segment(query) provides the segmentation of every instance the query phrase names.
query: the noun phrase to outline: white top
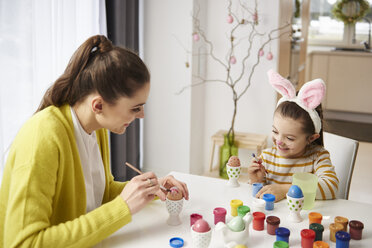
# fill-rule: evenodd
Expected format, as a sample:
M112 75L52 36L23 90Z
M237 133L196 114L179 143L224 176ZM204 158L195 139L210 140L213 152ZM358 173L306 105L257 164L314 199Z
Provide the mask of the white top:
M166 223L169 216L165 203L159 200L152 201L144 208L133 217L133 221L103 241L103 247L111 248L154 247L169 247L169 240L173 237L180 237L184 239L185 243L185 248L195 247L192 240L190 228L190 214L197 213L202 215L212 228L212 235L209 248L225 248L222 239L222 232L215 230L213 210L216 207L224 207L227 211L226 219L231 220L231 214L230 200L235 199L242 200L244 205L253 206L252 185L245 183L240 183L240 186L235 188L227 186L227 180L193 175L176 172L170 173L177 179L186 183L188 187L190 197L189 201L184 201L182 210L179 216L181 220L182 224L178 226L171 226ZM350 247L358 247L363 248L371 247L372 241L372 205L348 200L337 199L335 200L316 200L313 210L302 210L301 214L303 221L299 223L294 223L289 220L289 211L286 199L284 199L279 202L274 204L274 211L265 211L266 216L273 215L279 217L281 222L279 226L288 228L290 230L289 247L294 248L301 248L301 230L309 228L308 214L313 211L321 213L323 216L322 224L325 229L323 233L323 240L329 244L331 248L336 248L336 243L330 241L329 225L334 222L334 216L342 216L352 220L358 220L364 223L364 228L362 236L362 240L350 240ZM272 248L277 236L267 234L267 225L265 220L265 231L259 231L253 230L251 222L249 229L249 235L247 247L252 248Z
M86 196L86 200L87 206L86 211L89 212L93 210L101 205L104 193L105 185L105 180L104 167L100 151L98 145L95 131L91 134L86 133L82 127L72 107L70 107L74 128L74 132L82 166L85 182Z

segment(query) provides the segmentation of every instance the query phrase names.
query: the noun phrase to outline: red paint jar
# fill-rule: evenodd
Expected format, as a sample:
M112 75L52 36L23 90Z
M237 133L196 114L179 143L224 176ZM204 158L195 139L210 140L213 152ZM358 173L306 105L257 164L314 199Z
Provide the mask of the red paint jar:
M266 218L267 228L267 233L271 235L276 235L275 232L276 228L278 228L280 223L280 218L279 218L275 216L269 216Z
M362 222L355 220L353 220L349 222L349 231L351 238L351 239L358 240L362 239L362 231L364 227L364 224Z
M227 213L226 209L221 207L218 207L213 210L214 218L214 222L215 226L218 222L222 222L225 223L226 217L226 213Z
M315 239L315 231L310 229L304 229L302 230L301 231L301 247L304 248L313 248L313 244Z
M255 212L251 215L253 215L253 229L259 231L260 231L264 230L264 226L265 214L262 212Z

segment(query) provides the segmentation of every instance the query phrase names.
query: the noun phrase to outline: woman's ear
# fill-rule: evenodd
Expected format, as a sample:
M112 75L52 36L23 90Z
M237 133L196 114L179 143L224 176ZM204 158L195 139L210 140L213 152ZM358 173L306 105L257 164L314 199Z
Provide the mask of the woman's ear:
M320 134L316 134L318 133L314 134L308 137L308 144L310 144L320 137Z
M96 96L92 99L91 104L92 111L96 114L101 114L103 109L103 104L104 102L101 96Z

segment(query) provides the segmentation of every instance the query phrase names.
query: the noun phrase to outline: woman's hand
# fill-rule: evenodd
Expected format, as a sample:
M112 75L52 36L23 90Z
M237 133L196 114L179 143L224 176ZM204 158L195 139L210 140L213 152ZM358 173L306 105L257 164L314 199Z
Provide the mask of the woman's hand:
M252 159L252 160L251 164L248 169L248 173L250 180L251 183L259 183L263 182L263 180L266 174L265 169L265 168L262 164L261 165L262 161L260 157L258 162L256 159Z
M292 184L270 184L272 185L267 185L262 188L257 194L256 197L263 199L262 198L264 194L271 194L275 195L275 202L277 202L285 198L288 191L291 185Z
M160 185L164 186L166 189L170 189L170 188L175 186L176 187L181 191L185 199L188 200L189 198L189 194L187 186L184 182L179 181L172 176L173 175L169 175L167 176L158 180ZM160 189L156 194L163 202L166 198L166 193L168 193Z
M154 199L155 194L160 190L158 180L156 176L153 172L148 172L141 175L132 178L126 185L120 195L127 204L129 208L132 215L136 213L144 207L149 202Z

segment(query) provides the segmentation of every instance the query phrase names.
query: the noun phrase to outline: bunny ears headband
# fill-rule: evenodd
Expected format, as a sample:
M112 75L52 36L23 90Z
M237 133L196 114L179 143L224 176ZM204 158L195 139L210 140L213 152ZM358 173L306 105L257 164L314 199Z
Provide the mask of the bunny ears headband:
M268 71L269 82L278 93L282 95L282 98L278 100L277 106L283 102L286 101L294 102L308 113L314 125L316 133L319 133L321 129L321 120L315 108L320 104L325 94L326 87L322 79L316 79L308 82L303 85L300 90L296 97L296 91L294 87L290 81L284 78L279 74L273 70Z

